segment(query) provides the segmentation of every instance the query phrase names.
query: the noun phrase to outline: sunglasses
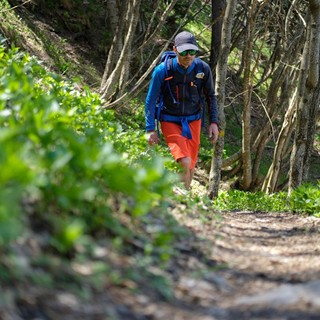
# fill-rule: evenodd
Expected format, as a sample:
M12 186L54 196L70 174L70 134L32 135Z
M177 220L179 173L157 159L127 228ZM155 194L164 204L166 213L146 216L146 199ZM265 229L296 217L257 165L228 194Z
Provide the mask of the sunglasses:
M186 50L182 52L179 52L179 55L184 56L186 56L188 54L192 56L196 54L197 51L195 50Z

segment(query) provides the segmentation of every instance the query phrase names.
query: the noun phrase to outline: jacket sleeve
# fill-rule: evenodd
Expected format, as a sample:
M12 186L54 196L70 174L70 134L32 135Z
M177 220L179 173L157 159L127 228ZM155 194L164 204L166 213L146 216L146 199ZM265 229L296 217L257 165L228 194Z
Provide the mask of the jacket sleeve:
M145 115L146 127L146 131L151 131L155 130L155 115L156 105L160 95L161 91L162 84L164 80L165 74L165 69L164 63L162 63L155 68L153 72L151 81L149 87L145 103Z
M205 74L203 84L203 91L208 109L209 121L210 123L214 123L218 124L219 123L218 116L218 112L217 99L215 93L215 82L210 68L208 64L204 62L203 61L204 68L204 72Z

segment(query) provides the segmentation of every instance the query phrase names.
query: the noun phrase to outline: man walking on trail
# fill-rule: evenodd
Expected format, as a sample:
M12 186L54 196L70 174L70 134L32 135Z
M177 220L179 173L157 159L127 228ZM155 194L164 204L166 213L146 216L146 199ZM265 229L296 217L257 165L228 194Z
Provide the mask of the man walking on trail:
M204 94L209 116L209 124L208 133L212 143L215 143L218 137L218 113L212 73L209 65L195 56L199 49L194 35L184 30L175 37L173 49L176 55L171 61L163 62L157 66L154 70L146 99L145 107L146 129L148 133L148 143L151 145L160 143L158 134L155 130L156 106L158 99L162 99L162 105L159 118L162 132L165 140L174 158L183 168L182 180L188 191L194 174L194 170L198 157L198 153L200 145L201 118L201 110L203 107L201 94Z

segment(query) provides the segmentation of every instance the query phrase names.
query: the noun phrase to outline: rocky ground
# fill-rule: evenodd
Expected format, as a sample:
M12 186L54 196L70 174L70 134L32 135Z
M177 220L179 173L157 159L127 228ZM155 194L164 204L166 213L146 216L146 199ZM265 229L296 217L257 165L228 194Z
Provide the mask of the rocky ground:
M198 281L187 276L181 278L176 289L181 291L181 286L186 288L189 295L183 295L185 300L192 298L197 303L190 302L197 310L201 305L202 311L200 315L181 317L176 319L226 319L230 320L251 319L320 319L320 268L319 243L320 221L314 218L298 216L286 213L267 213L234 212L232 213L223 213L219 228L215 228L216 222L196 225L192 218L178 217L199 235L206 238L208 257L219 265L226 265L222 269L203 274ZM185 272L190 275L190 270Z
M193 231L195 238L188 244L189 250L185 250L185 263L176 268L175 295L178 301L175 306L158 306L150 319L197 319L201 320L218 319L235 320L260 319L275 319L279 320L296 319L320 319L320 246L319 241L320 223L319 219L294 215L286 213L265 213L235 212L223 214L220 221L215 219L204 222L189 216L185 216L181 212L176 218ZM205 258L199 252L206 253Z
M151 320L263 320L267 319L282 320L303 320L320 319L320 219L286 213L240 212L230 212L199 217L196 213L184 213L183 207L173 209L172 214L179 223L190 231L189 235L174 245L178 254L165 269L153 267L153 273L158 274L167 279L172 288L171 292L161 294L145 281L138 284L130 280L119 283L104 281L104 287L94 291L82 283L81 294L70 287L53 290L44 286L28 286L22 282L14 284L17 292L1 287L0 318L5 320L32 319L70 319ZM124 256L113 259L114 268L133 263L130 258ZM73 270L84 277L89 271L88 267L74 264ZM100 257L105 253L111 259L112 253L105 248L101 248Z

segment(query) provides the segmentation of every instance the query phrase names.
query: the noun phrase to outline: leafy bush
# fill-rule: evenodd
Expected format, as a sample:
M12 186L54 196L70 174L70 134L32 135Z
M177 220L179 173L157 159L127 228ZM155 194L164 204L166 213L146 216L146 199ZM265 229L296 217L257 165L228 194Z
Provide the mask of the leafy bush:
M290 198L290 204L293 211L316 215L316 216L320 217L320 181L317 185L307 184L302 185L293 191Z
M0 220L0 245L5 245L18 236L23 228L25 217L26 205L31 206L32 221L43 221L43 225L52 235L51 244L61 252L68 252L84 235L99 231L130 237L130 223L122 223L117 214L128 215L132 220L135 216L144 215L161 203L171 191L171 187L173 176L164 168L164 160L160 157L149 156L147 160L142 157L128 156L127 152L141 154L143 149L142 137L136 136L133 142L117 122L114 113L103 109L98 95L93 93L87 88L79 89L77 84L50 73L42 67L38 61L14 48L7 51L0 46L0 145L1 151L0 162L3 169L0 176L1 193Z
M227 192L221 192L216 200L215 198L213 205L217 210L237 210L260 211L295 212L311 214L320 217L320 182L318 185L306 184L302 185L293 191L289 198L287 192L280 192L269 195L261 192L251 193L238 190L231 190Z
M282 192L269 195L261 192L252 193L236 190L231 190L227 192L221 192L218 197L218 198L214 200L214 205L217 209L222 210L237 210L260 211L288 211L289 209L287 202L287 193Z

